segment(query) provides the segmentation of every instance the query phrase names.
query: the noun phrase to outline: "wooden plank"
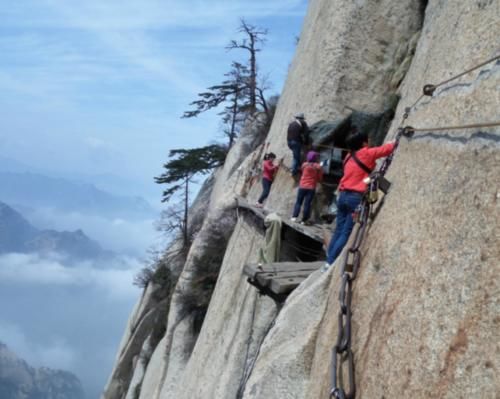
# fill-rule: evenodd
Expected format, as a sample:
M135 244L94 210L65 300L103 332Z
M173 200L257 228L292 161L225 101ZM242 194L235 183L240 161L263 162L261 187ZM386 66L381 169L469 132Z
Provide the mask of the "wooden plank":
M267 216L267 212L262 208L260 208L250 205L248 201L245 199L241 197L236 197L237 205L238 207L252 211L252 212L263 219Z
M245 265L244 269L244 273L248 275L254 275L257 273L269 273L282 272L308 270L313 271L321 267L325 262L273 262L275 263L263 264L262 265L256 264L249 264Z
M324 264L324 262L281 262L279 263L272 263L267 265L263 265L263 267L259 269L259 272L272 272L274 273L279 272L302 271L308 271L312 272L312 271L316 270Z
M257 274L257 278L276 280L281 278L298 277L306 277L313 273L319 269L315 269L313 270L299 270L286 272L274 273L267 273Z
M263 287L270 287L273 292L277 294L281 294L282 292L275 291L273 287L277 284L277 286L286 285L286 286L290 285L289 282L298 281L297 279L304 280L312 274L315 270L306 270L304 271L295 271L276 273L260 273L255 276L255 280Z
M324 262L298 263L289 263L283 262L283 264L279 263L275 263L262 265L248 264L243 268L243 273L250 277L254 277L258 274L278 273L294 271L302 271L308 273L310 273L318 269Z
M270 288L275 294L283 294L288 293L295 289L300 283L304 281L306 277L291 277L289 278L277 279L273 279Z
M323 228L318 225L313 225L309 226L300 224L296 222L292 222L283 218L282 223L286 225L287 227L299 232L323 244L324 239L323 232ZM331 233L331 228L327 230ZM320 225L323 226L325 225Z
M269 290L269 295L281 295L289 293L294 289L312 273L317 270L322 266L323 262L279 262L275 263L262 265L255 264L245 265L244 270L245 274L250 276L256 286Z
M305 225L295 222L291 222L288 217L282 217L282 224L289 228L299 232L323 244L324 240L324 236L323 232L325 227L329 235L331 232L333 226L321 225L313 225L309 226ZM250 205L246 199L241 197L236 197L237 205L240 208L246 209L252 212L257 216L263 219L267 216L268 212L260 208Z
M252 278L258 273L262 271L262 269L259 269L257 264L247 264L244 266L243 273L246 275Z

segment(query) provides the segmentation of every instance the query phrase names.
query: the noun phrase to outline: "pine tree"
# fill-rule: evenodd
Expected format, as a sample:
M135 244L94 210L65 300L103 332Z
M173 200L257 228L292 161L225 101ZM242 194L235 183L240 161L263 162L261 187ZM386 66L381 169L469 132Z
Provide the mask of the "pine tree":
M222 112L218 114L223 116L222 122L227 126L223 133L228 137L229 142L228 147L231 148L237 135L237 128L239 124L244 118L246 114L246 106L243 100L246 95L247 88L246 83L248 79L248 69L243 65L233 61L231 71L223 75L228 78L220 84L209 87L206 92L198 93L200 99L189 103L195 106L195 110L185 111L182 117L187 118L196 117L201 113L218 106L223 103L227 103Z
M189 184L193 181L194 176L198 174L206 174L211 170L223 164L227 151L226 147L216 144L208 146L190 149L174 149L169 152L169 158L173 158L163 165L166 171L161 175L155 178L155 182L159 184L165 184L169 186L164 190L162 202L169 201L173 195L179 192L181 193L181 200L184 206L183 220L180 226L184 246L189 242L188 229L189 188Z
M230 71L224 75L227 79L220 84L209 87L206 91L198 94L199 99L190 103L195 109L183 112L183 118L196 117L201 113L226 103L224 110L218 114L223 116L222 122L225 126L224 133L228 138L228 145L230 149L238 133L239 127L248 114L253 114L259 109L265 112L268 117L270 116L269 109L264 92L268 89L267 78L258 76L257 53L262 50L258 46L266 41L263 36L267 35L267 30L261 30L241 19L239 31L247 36L240 41L232 40L226 48L230 50L235 49L243 49L249 52L248 65L237 62L232 62Z

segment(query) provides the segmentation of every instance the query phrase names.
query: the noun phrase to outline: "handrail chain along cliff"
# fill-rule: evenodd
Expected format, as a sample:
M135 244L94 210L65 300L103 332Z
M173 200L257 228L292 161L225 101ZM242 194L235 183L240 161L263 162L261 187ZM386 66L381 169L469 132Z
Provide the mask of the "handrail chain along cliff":
M331 383L330 398L341 399L355 399L356 393L354 355L351 346L351 331L352 313L351 309L352 297L352 285L357 276L361 262L361 256L360 247L364 239L371 212L372 205L376 202L376 197L372 201L370 193L375 193L378 188L378 182L386 173L393 159L393 155L397 149L401 136L412 137L415 132L429 131L438 131L462 129L500 126L500 121L453 126L423 128L401 127L413 109L424 96L432 96L436 88L448 83L487 64L500 59L500 54L446 80L434 85L426 84L423 88L423 93L411 106L406 108L396 134L394 151L384 161L378 171L373 174L367 191L357 211L355 231L351 246L347 250L340 270L341 280L339 292L339 299L340 309L338 315L338 331L336 345L332 348L331 359ZM346 391L344 381L344 366L347 362L347 377L350 390Z

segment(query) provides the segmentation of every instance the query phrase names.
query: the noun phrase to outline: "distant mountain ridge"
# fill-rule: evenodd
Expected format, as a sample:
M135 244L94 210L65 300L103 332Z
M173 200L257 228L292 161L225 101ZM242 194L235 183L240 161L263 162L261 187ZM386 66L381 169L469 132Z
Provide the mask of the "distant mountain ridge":
M0 202L0 254L5 253L17 252L22 253L37 253L44 254L53 252L63 254L77 260L81 260L112 256L112 252L103 250L97 242L91 239L81 230L77 230L73 232L65 231L61 232L53 230L40 230L33 226L18 212L3 202Z
M32 367L25 361L21 359L15 354L4 344L0 341L0 399L84 399L85 395L80 380L73 374L69 372L60 370L55 370L44 367L36 369Z
M13 205L20 205L35 208L55 208L63 211L85 213L111 218L139 218L150 217L156 213L149 203L141 197L115 195L100 189L91 184L76 182L61 178L49 177L41 174L28 172L14 172L5 170L0 172L0 183L2 200Z
M105 172L97 173L90 173L83 171L76 172L64 169L41 168L6 156L0 155L0 171L14 173L30 173L44 176L52 178L60 178L78 184L93 184L97 189L120 196L131 197L135 197L139 196L155 201L160 197L161 189L155 184L153 184L153 179L146 179L135 177L118 175L114 173Z

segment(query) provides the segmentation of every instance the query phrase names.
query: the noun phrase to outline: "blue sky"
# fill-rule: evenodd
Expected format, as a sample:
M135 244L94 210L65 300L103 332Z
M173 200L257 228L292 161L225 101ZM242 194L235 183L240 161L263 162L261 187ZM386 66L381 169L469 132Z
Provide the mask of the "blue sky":
M307 6L307 0L205 0L135 0L108 1L104 0L19 0L0 2L0 160L7 158L50 174L79 179L83 176L115 175L114 185L131 185L128 191L159 203L162 188L154 184L153 177L162 173L162 166L170 149L202 146L219 137L219 119L214 111L192 119L179 119L200 91L223 80L232 60L245 61L244 53L224 50L230 39L239 39L237 32L240 16L250 23L269 30L267 42L259 56L259 67L274 85L269 94L280 93L293 55ZM90 399L96 399L108 378L125 322L139 293L130 283L139 266L134 258L103 269L94 265L84 265L71 269L56 259L41 259L35 255L10 254L0 257L0 284L5 306L0 313L0 338L32 364L71 370L81 377ZM116 221L90 219L88 215L48 213L44 210L33 210L39 212L38 228L81 229L108 245L114 238L102 236L115 234L119 242L125 241L112 227ZM131 237L150 237L150 220L126 227L119 219L121 232ZM41 315L50 314L46 324L34 317L43 308ZM140 248L148 243L137 242Z
M307 4L306 0L200 1L109 1L95 0L77 1L21 0L0 3L0 154L42 168L69 173L101 174L110 173L152 183L152 177L158 174L170 148L201 146L218 137L218 119L214 111L193 119L179 119L200 90L222 81L232 59L244 60L244 53L223 49L230 39L239 37L236 31L241 16L250 23L269 29L268 40L260 57L260 70L269 75L274 87L269 94L281 91Z

